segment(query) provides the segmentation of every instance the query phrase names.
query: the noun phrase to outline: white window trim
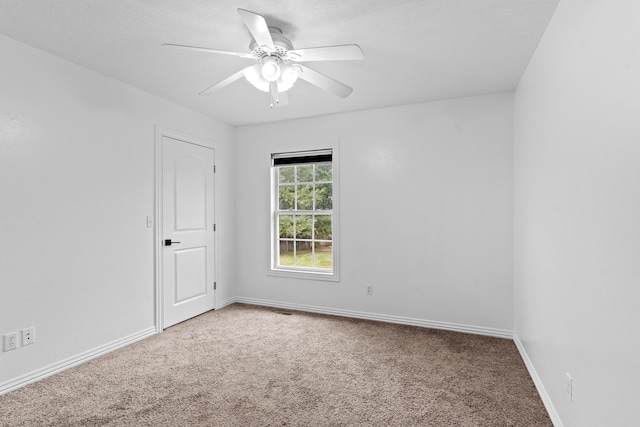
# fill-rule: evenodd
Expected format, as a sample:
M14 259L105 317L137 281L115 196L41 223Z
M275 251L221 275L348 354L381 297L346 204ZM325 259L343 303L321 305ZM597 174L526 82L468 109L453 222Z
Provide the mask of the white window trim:
M270 185L269 189L270 193L270 210L269 267L266 275L270 276L311 280L339 282L339 218L339 170L338 151L337 146L329 146L332 150L332 182L333 202L332 211L333 233L333 272L329 273L321 270L310 269L306 271L283 267L280 268L276 267L277 248L278 239L276 237L277 226L275 218L275 206L276 200L274 192L277 192L275 169L269 163L270 179ZM302 153L315 150L308 148L292 149L273 152L298 152Z

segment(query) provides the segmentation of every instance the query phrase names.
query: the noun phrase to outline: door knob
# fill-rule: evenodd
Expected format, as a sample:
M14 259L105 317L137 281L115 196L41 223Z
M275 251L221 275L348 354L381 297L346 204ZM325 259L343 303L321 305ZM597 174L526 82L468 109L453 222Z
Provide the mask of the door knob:
M171 246L173 244L178 244L182 242L177 241L173 241L170 239L165 239L164 241L164 245L167 246Z

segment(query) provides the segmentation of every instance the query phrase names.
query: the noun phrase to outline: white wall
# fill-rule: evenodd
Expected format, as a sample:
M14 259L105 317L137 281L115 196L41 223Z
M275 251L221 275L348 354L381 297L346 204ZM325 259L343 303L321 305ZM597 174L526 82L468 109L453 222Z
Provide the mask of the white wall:
M516 245L515 330L557 415L558 425L575 426L640 426L640 311L638 307L640 300L640 3L636 0L562 0L516 92L515 115L516 150L516 208L515 225ZM565 372L574 377L574 400L570 402L565 391Z
M495 329L510 335L512 327L513 251L513 99L511 94L494 95L236 128L236 236L237 240L236 267L239 298L316 308L378 314ZM269 180L270 152L326 147L339 141L340 205L340 283L270 277L266 275L269 262ZM374 296L365 296L365 284L374 284Z
M146 228L145 218L154 213L154 151L155 125L214 141L219 172L216 177L219 232L217 236L219 301L233 297L233 203L231 168L233 131L231 127L1 36L2 65L0 69L0 294L0 334L32 326L36 328L36 343L10 352L0 352L0 390L12 380L147 330L154 325L154 236L152 228Z

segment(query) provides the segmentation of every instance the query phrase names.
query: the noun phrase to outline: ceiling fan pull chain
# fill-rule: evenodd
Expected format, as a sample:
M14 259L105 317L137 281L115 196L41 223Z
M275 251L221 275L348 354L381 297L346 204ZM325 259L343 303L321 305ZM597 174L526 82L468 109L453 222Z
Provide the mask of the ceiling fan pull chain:
M271 81L270 84L270 89L271 103L270 108L272 108L277 104L279 103L278 93L277 86L277 82L275 81Z

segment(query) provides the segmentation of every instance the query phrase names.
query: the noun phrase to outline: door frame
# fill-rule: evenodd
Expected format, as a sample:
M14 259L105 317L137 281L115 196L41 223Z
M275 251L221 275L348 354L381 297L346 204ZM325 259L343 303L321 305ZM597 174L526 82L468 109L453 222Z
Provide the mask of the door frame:
M154 264L155 270L154 274L155 290L154 294L155 316L155 323L156 333L163 332L163 288L162 283L163 261L162 253L163 247L161 243L162 240L163 220L163 148L162 142L164 137L168 137L192 144L197 145L214 150L214 168L215 164L216 146L214 142L162 127L156 125L155 134L155 183L154 206ZM218 207L218 198L216 194L216 175L214 172L214 223L216 222ZM214 281L216 281L217 271L217 242L216 233L214 233ZM215 303L214 309L217 308L217 298L214 297Z

